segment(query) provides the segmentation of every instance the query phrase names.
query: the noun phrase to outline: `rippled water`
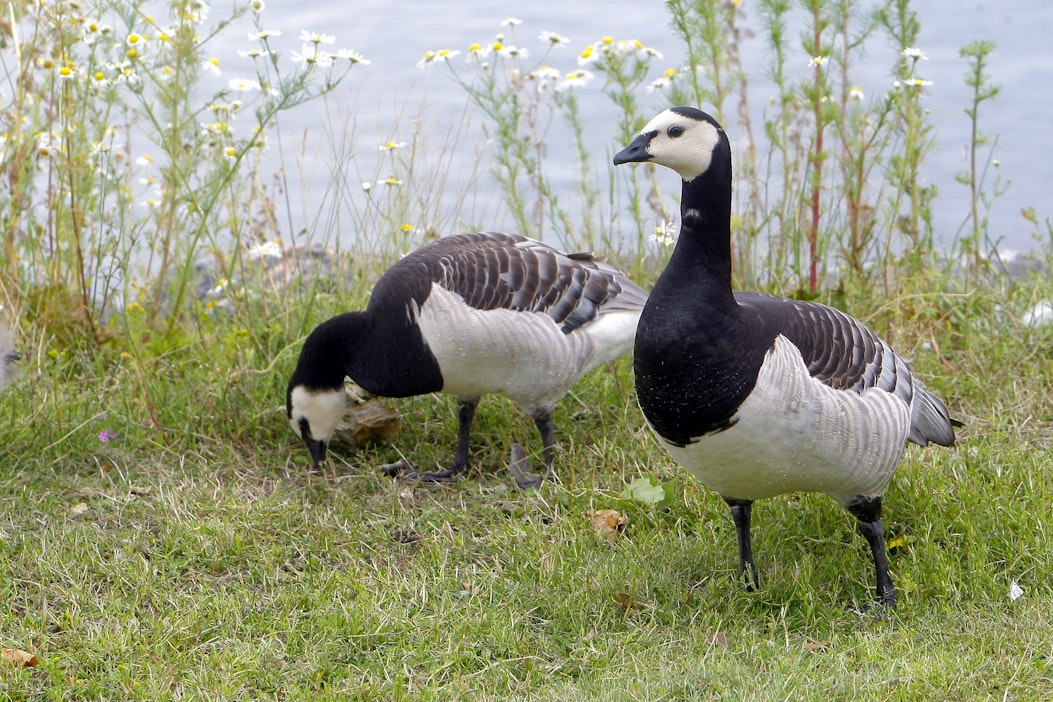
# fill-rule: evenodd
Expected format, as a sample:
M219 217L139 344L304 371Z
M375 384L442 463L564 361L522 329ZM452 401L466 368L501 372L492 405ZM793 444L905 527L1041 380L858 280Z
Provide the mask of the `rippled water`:
M330 205L322 193L333 179L333 144L344 125L354 124L352 140L358 170L348 180L369 180L377 146L390 138L406 140L418 115L444 163L432 164L436 171L470 170L482 143L482 134L460 134L455 142L444 142L451 125L461 124L467 107L464 92L440 71L425 71L416 66L425 49L465 49L471 42L492 40L505 16L519 17L518 43L538 53L542 45L535 37L543 29L569 36L571 44L553 57L553 63L569 70L579 49L603 37L636 38L666 55L655 68L679 66L682 50L668 29L667 10L659 0L612 4L606 0L447 3L430 0L361 0L351 3L291 3L270 0L264 14L266 26L284 30L280 44L286 51L300 48L296 36L302 28L334 34L339 47L353 48L369 58L372 65L355 68L345 88L323 108L316 104L283 118L281 125L288 169L292 182L303 183L293 194L304 227L317 228L327 221L316 213ZM1015 2L916 3L923 31L918 44L928 58L919 67L919 75L933 82L925 97L936 131L936 150L929 156L923 174L941 188L934 215L938 234L945 243L951 241L968 212L967 188L955 181L954 174L964 168L970 121L962 111L970 97L963 79L967 65L957 51L972 39L990 39L997 43L989 71L1002 93L980 113L983 132L998 139L997 157L1003 176L1013 181L1009 191L995 202L990 214L990 234L1002 248L1033 249L1032 226L1019 215L1022 208L1034 205L1040 217L1053 216L1049 193L1053 177L1053 135L1048 114L1053 98L1053 50L1047 40L1053 33L1053 4L1043 0L1019 0ZM453 202L438 222L446 232L464 224L498 228L511 225L485 173L470 185L474 196L458 207ZM615 109L594 87L580 91L586 114L596 126L595 156L612 153L621 145L605 143L614 132ZM870 61L861 63L856 79L868 96L886 92L890 67L900 47L884 47L873 41ZM773 91L762 77L767 60L761 40L752 38L743 45L743 59L750 76L752 105L759 110ZM656 112L664 106L655 94L641 100ZM550 144L549 163L560 159L558 144ZM747 22L753 22L750 0L744 0ZM801 50L800 71L807 71L807 58ZM566 154L567 169L574 168L573 154ZM343 197L365 198L349 188ZM340 238L355 237L356 232L340 231Z

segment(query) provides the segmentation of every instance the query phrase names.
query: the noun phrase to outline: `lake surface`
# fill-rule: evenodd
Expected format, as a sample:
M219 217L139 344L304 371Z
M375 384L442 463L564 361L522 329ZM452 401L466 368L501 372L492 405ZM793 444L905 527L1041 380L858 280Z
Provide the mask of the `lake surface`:
M286 52L301 48L297 36L302 29L336 35L335 47L355 49L371 61L370 66L356 66L338 93L281 118L286 173L295 184L293 227L304 226L317 237L354 237L357 233L316 231L328 221L317 214L332 203L325 191L339 165L333 156L342 129L351 123L355 172L346 177L352 185L384 175L377 147L388 140L409 141L415 117L435 145L436 172L470 170L483 147L482 133L448 135L466 120L477 129L483 121L467 109L466 93L443 71L417 68L424 51L446 48L464 52L452 61L460 66L470 43L491 41L497 32L511 32L499 22L510 15L518 18L517 43L539 56L544 46L536 37L544 29L567 36L571 43L552 54L553 64L569 71L582 47L610 34L616 39L637 39L665 54L655 65L655 78L664 68L681 66L682 48L668 28L668 11L661 0L615 3L604 0L448 3L431 0L356 0L350 3L293 3L270 0L262 16L265 27L284 31L274 42ZM981 128L989 137L997 136L1002 175L1013 182L1007 193L996 200L990 212L990 234L1002 250L1035 248L1034 227L1019 214L1022 208L1034 205L1040 218L1053 217L1053 131L1049 114L1053 103L1053 4L1045 0L1019 0L1015 2L915 2L922 29L918 46L929 59L919 64L918 75L933 82L923 98L936 128L936 146L922 172L941 189L933 216L941 242L951 242L969 211L968 192L953 176L965 167L970 125L963 111L971 96L963 81L967 66L958 49L974 39L992 39L998 47L990 57L989 76L1002 89L997 99L981 107ZM477 191L465 203L451 203L436 220L446 234L466 224L496 228L512 225L496 193L490 191L485 166L479 178L468 185ZM898 47L884 47L880 39L871 43L871 60L860 64L856 80L869 98L886 92ZM750 77L753 108L760 111L773 91L762 75L767 61L761 39L750 39L742 47L743 60ZM594 120L605 140L614 132L615 109L594 83L578 90L584 113ZM658 93L640 96L646 114L665 108ZM622 146L599 141L593 154L597 160ZM747 26L758 27L750 0L744 0ZM348 186L340 198L365 201L366 195ZM808 57L799 49L800 71L806 71ZM567 170L575 169L573 153L567 152ZM223 58L225 72L240 60ZM550 145L549 164L555 159L556 145ZM678 182L670 181L670 192L678 191Z

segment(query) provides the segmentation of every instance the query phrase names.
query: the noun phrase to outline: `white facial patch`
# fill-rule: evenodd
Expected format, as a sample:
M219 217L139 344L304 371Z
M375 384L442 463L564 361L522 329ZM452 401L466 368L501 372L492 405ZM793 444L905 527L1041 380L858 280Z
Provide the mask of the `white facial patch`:
M302 419L306 419L309 426L311 439L328 442L332 437L347 408L347 397L342 385L338 390L311 391L302 386L296 386L291 393L291 414L288 420L294 432L299 436L301 435L300 424Z
M720 142L720 130L709 122L696 120L679 114L671 110L665 110L650 121L640 133L656 132L648 147L648 153L652 155L651 161L676 171L684 181L692 181L709 168L714 150ZM673 126L684 130L677 136L670 136L670 130Z

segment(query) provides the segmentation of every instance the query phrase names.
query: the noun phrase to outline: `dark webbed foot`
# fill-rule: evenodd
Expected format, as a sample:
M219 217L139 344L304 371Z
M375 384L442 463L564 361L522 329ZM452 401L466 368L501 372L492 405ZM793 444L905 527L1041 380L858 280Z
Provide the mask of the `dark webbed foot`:
M537 487L544 483L551 476L549 471L539 475L530 471L528 461L527 454L524 448L518 444L513 444L511 448L511 460L509 465L509 469L518 488L524 490Z
M464 468L452 468L443 470L430 472L422 471L407 471L400 474L399 478L404 481L409 482L448 483L455 482L464 471Z

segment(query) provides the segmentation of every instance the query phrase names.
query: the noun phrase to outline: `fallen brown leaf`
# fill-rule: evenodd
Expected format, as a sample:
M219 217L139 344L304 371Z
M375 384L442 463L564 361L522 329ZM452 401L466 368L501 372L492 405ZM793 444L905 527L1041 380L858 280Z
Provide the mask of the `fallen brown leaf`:
M611 545L615 543L629 522L629 518L612 509L602 509L590 515L590 523L594 533L603 538Z
M38 660L37 656L22 650L5 648L0 651L0 659L21 667L34 667L38 665Z
M713 644L722 646L726 646L728 642L726 637L723 632L718 632L713 634L706 634L707 641Z

